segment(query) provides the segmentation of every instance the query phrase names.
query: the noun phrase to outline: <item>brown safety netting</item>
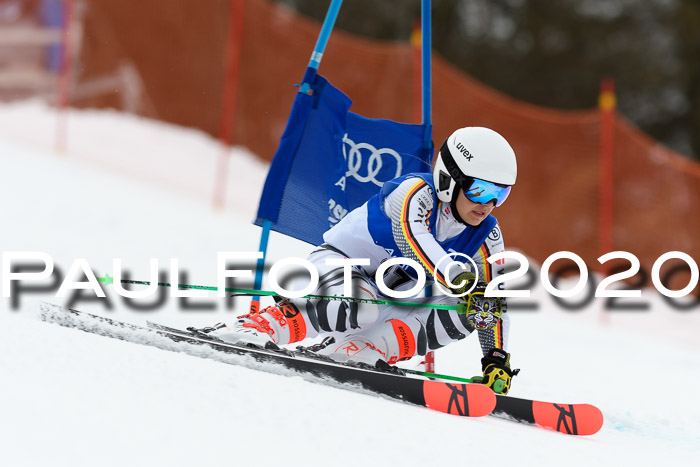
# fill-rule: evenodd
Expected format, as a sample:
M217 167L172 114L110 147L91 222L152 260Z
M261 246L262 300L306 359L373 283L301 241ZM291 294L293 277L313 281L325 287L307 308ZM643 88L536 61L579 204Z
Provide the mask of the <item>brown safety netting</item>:
M510 141L518 156L519 172L517 185L507 203L495 212L504 228L508 248L519 248L540 262L555 251L570 250L583 257L591 269L596 269L599 247L600 111L596 110L572 111L551 110L519 102L482 85L435 55L433 59L433 116L436 147L457 127L478 125L494 128ZM80 80L106 72L125 62L135 65L144 87L143 114L175 123L196 127L218 136L220 132L230 1L103 0L86 3L83 46L79 59ZM700 166L657 144L619 116L614 121L614 211L613 248L637 254L647 272L660 253L680 249L700 261L700 217ZM293 84L300 82L321 26L282 7L262 0L245 0L233 143L246 146L264 159L272 158L296 93ZM409 43L368 40L336 30L332 35L319 71L354 100L353 111L369 117L417 123L420 99L415 98L418 56ZM120 106L114 95L72 102L81 106Z

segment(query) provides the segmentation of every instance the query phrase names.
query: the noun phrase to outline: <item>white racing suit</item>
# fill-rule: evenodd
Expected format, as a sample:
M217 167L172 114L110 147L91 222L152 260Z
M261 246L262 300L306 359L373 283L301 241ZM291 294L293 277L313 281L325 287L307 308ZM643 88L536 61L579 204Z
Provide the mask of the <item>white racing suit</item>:
M319 283L314 294L341 296L344 291L344 271L342 266L325 264L329 258L369 258L369 266L352 266L352 288L354 297L375 299L381 297L373 276L382 262L393 257L405 257L416 261L425 269L427 278L449 289L445 277L453 278L462 271L457 267L445 270L450 258L442 259L435 274L435 265L450 252L464 253L475 261L479 279L488 282L504 272L504 266L486 262L489 256L504 250L504 243L496 219L489 215L478 227L468 226L460 222L452 215L450 206L436 200L431 174L411 174L385 183L381 191L362 206L354 210L323 235L325 243L306 258L319 270ZM339 300L291 299L278 304L277 316L266 316L273 330L272 337L277 344L293 343L322 334L334 335L335 342L319 352L339 361L354 360L374 364L379 358L391 364L419 355L465 338L474 330L464 315L452 310L379 305ZM484 354L494 346L506 350L509 325L509 319L504 306L502 318L493 329L477 331ZM384 275L384 282L391 290L406 290L415 285L416 275L412 268L395 265L389 268ZM427 299L430 303L457 304L460 299L442 295ZM299 289L309 283L307 278L303 284L291 288ZM469 264L463 257L462 263Z

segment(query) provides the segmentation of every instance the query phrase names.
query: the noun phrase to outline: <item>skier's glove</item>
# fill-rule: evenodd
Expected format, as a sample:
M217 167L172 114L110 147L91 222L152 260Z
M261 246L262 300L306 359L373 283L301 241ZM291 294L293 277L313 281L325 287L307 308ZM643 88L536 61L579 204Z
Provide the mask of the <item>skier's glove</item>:
M464 295L467 291L471 289L474 283L477 279L476 274L472 272L465 272L467 271L459 273L451 282L456 285L450 288L451 292L457 295ZM474 291L478 289L480 285L486 286L486 283L479 281Z
M510 357L509 353L499 348L491 348L481 360L483 373L483 378L482 383L485 384L501 394L507 394L510 388L511 378L519 373L519 369L512 370L509 361ZM503 388L498 391L499 386Z

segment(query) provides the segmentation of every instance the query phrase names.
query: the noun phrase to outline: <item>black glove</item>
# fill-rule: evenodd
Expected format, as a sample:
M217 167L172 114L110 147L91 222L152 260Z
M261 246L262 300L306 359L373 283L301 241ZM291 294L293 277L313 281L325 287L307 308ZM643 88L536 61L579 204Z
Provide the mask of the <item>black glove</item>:
M483 373L483 378L482 383L492 388L496 392L503 394L507 394L510 388L511 378L519 373L519 369L512 370L509 363L510 353L498 348L491 348L481 360Z

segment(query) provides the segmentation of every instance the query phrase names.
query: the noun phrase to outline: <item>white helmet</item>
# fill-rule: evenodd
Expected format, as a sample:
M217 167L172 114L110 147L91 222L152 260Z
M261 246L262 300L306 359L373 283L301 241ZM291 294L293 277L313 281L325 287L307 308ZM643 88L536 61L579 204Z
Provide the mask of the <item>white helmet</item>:
M439 152L433 171L434 182L438 198L444 202L451 202L456 199L460 190L468 189L474 178L509 187L515 183L517 176L517 166L515 154L508 142L498 133L490 129L481 127L465 127L457 130L446 139Z

